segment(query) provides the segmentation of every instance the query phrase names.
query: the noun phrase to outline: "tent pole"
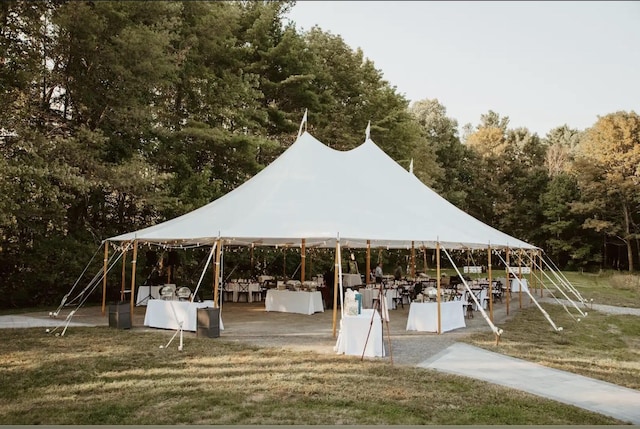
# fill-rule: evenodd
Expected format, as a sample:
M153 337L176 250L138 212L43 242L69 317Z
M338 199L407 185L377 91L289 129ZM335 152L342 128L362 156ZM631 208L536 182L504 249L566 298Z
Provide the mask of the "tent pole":
M305 279L306 256L306 240L303 238L301 242L301 282L304 283Z
M518 280L522 279L522 249L519 249L518 254ZM519 289L519 309L522 309L522 287L520 286ZM523 284L520 281L520 285Z
M493 323L493 301L492 278L492 274L491 251L491 246L489 245L487 250L488 254L488 264L487 269L488 273L489 295L489 301L490 319Z
M250 271L251 279L255 278L254 277L254 245L255 244L251 243L250 248Z
M214 273L214 285L213 292L214 308L219 308L219 300L218 302L220 284L219 286L220 274L220 268L221 252L222 240L218 239L216 246L216 257Z
M416 265L415 258L415 248L414 241L412 241L411 244L411 277L414 278L415 278Z
M510 305L511 293L510 295L511 289L510 284L511 286L510 271L509 267L510 261L510 250L507 246L506 251L506 262L505 266L506 272L506 284L506 311L507 317L509 314Z
M540 251L536 251L536 255L538 256L540 263L539 267L540 273L541 275L543 271L542 260L542 254ZM541 299L543 296L543 291L544 281L542 277L543 276L540 276L541 280L540 295Z
M124 300L124 294L126 279L126 265L127 255L129 244L128 242L123 251L122 264L121 284L120 301L123 302Z
M108 242L109 241L105 240L104 247L103 271L103 280L102 303L102 308L101 306L102 316L106 315L105 314L106 308L106 294L107 278L107 274L108 252L109 254L108 247Z
M440 244L438 241L436 244L436 261L437 265L436 269L437 283L437 316L438 314L437 321L437 333L441 335L441 310L440 301L441 281L440 270L441 266L440 261Z
M135 239L134 244L132 259L132 266L130 299L130 307L131 321L133 322L135 299L136 275L136 264L138 245L138 241Z
M338 289L338 259L339 251L338 253L339 241L336 242L336 247L334 261L334 282L333 305L333 323L332 327L333 337L336 337L337 313Z
M469 262L470 254L470 250L471 249L467 248L466 259L466 264L468 268L470 265ZM469 274L470 272L470 270L468 269Z
M370 281L370 276L371 268L370 264L371 250L371 244L370 240L367 240L366 255L366 264L365 285L368 286Z

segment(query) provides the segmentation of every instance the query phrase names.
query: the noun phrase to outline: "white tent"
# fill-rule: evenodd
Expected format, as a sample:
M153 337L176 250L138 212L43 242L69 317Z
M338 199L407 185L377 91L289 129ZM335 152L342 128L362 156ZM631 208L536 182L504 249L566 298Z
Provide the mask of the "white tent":
M387 155L369 138L357 148L344 152L329 148L305 131L288 150L259 173L239 187L220 198L198 209L176 218L144 229L110 238L108 241L132 241L172 245L210 244L221 238L227 244L282 245L297 246L304 238L307 246L334 247L338 238L341 245L353 248L366 246L369 239L371 247L408 248L412 246L434 248L438 242L444 248L487 248L536 249L536 247L499 231L474 218L450 203L426 186Z

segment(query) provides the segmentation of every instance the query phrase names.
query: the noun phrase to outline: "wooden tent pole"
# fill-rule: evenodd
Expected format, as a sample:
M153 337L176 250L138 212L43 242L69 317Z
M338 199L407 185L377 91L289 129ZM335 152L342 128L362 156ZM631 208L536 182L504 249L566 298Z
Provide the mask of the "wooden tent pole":
M303 238L301 242L301 280L302 284L305 280L306 257L306 240Z
M427 263L426 247L424 246L422 247L423 253L423 272L426 274L428 268Z
M254 277L254 245L255 244L251 243L250 248L250 274L252 280Z
M440 262L440 244L438 241L436 244L436 260L437 290L437 331L438 334L441 334L441 309L440 300L441 282L440 267L441 269Z
M489 289L489 301L490 319L493 323L493 300L492 277L492 269L491 250L491 246L489 245L487 250L488 254L488 265L487 265Z
M470 256L470 250L471 249L467 248L466 261L467 268L468 267L470 266L469 262ZM469 274L470 272L469 267L468 269Z
M523 286L521 281L522 279L522 249L519 249L518 254L518 269L519 289L519 309L522 309L522 290Z
M411 278L415 278L416 265L415 258L415 245L413 240L411 243Z
M108 247L108 241L105 240L104 247L103 271L103 282L102 301L102 305L101 309L102 313L102 316L104 316L106 311L106 296L107 278L107 274L108 252L109 254Z
M334 263L334 282L333 305L333 313L332 318L333 322L332 329L333 337L336 338L337 314L338 290L338 280L339 270L338 261L339 253L338 248L340 245L339 241L336 241L336 245Z
M138 242L139 241L135 240L133 249L131 274L132 278L131 277L130 304L130 313L132 324L133 322L134 309L135 301L136 274L137 253L138 249Z
M130 243L127 243L123 252L122 261L121 287L120 296L120 301L123 302L124 300L124 294L126 279L126 265L127 255L129 244Z
M366 262L365 285L369 286L370 280L371 266L370 262L371 252L371 244L370 240L367 240L366 255Z
M536 251L536 254L539 258L539 267L540 275L542 275L543 270L542 261L542 254L538 251ZM543 296L543 292L544 280L541 276L540 278L541 279L540 290L540 295L541 299Z
M219 301L218 301L220 285L219 286L220 274L220 269L222 240L218 239L216 246L216 256L214 274L213 296L214 304L214 308L219 308Z
M506 314L509 315L510 303L511 295L510 293L511 289L510 268L509 270L510 258L510 251L508 247L506 249L506 283Z

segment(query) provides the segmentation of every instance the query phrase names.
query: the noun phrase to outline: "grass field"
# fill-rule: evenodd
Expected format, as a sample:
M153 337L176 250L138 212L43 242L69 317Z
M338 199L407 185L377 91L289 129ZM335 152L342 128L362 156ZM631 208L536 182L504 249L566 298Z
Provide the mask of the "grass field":
M218 340L194 338L185 351L158 348L167 341L166 333L126 331L99 328L75 328L63 338L45 334L42 329L0 329L0 400L0 424L164 424L223 424L428 425L495 425L500 424L537 425L583 425L622 424L616 420L574 407L482 382L412 367L392 366L387 360L361 361L356 357L293 352L275 348L259 348ZM593 311L579 322L559 305L544 304L544 308L563 331L555 333L537 307L527 307L503 324L505 334L497 347L492 335L479 333L471 335L464 341L499 352L640 390L640 316L612 316ZM574 274L584 283L579 288L585 297L598 297L597 303L614 304L631 295L632 306L640 307L637 291L612 286L611 277Z

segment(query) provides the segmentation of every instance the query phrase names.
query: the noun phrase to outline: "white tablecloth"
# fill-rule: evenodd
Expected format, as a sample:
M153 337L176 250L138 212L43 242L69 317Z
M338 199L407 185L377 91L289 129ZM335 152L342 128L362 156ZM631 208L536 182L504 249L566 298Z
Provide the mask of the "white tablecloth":
M364 356L373 357L377 357L384 356L384 351L382 333L382 323L378 312L371 309L363 309L361 314L356 316L351 316L345 315L341 320L341 326L336 345L334 349L338 354L355 355L362 356L364 350ZM366 338L369 333L369 339Z
M269 289L266 296L265 303L266 311L271 311L297 313L310 315L316 312L324 312L321 293L319 292L292 291Z
M238 302L238 295L240 291L248 292L248 302L253 302L254 299L253 296L255 292L261 292L261 285L258 283L242 283L230 282L225 285L225 292L232 292L232 302ZM261 293L258 298L261 302Z
M378 297L379 293L379 289L375 288L361 288L357 291L362 295L362 307L369 309L373 308L373 299ZM388 289L383 292L385 293L387 309L389 310L396 309L395 302L393 298L397 297L397 289Z
M137 293L136 301L136 305L143 306L147 305L147 301L149 300L149 290L151 291L150 296L151 294L151 299L160 299L160 289L165 285L151 286L142 285L138 286Z
M196 332L197 324L197 308L213 307L213 300L206 300L202 302L177 301L161 300L153 299L148 301L143 325L155 328L172 329L179 329L179 321L183 321L183 330ZM222 318L220 321L220 329L223 330Z
M347 273L343 274L342 273L343 279L343 287L349 287L358 286L362 284L362 282L360 274L356 274Z
M412 302L410 308L407 323L406 330L437 332L438 322L438 306L437 302L425 302L427 303ZM440 303L441 309L441 327L443 333L455 329L466 327L463 308L463 301L449 301Z
M511 292L519 292L520 290L520 284L517 279L511 279ZM522 284L522 288L523 292L528 290L528 286L527 279L524 278L519 280Z

